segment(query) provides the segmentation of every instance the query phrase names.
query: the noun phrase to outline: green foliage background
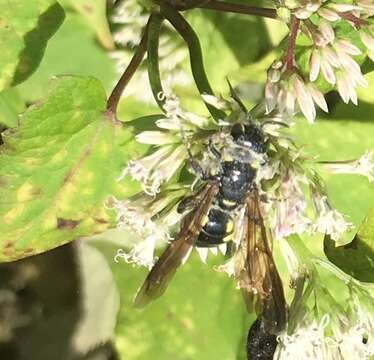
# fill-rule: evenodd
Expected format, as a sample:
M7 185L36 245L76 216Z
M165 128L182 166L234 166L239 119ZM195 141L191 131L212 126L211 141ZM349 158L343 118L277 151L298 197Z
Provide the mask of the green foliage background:
M21 76L14 70L24 43L12 41L13 48L6 43L0 30L0 44L12 52L7 58L0 54L0 65L7 61L11 70L1 75L0 110L0 125L7 127L0 155L0 210L3 220L0 226L1 260L7 261L48 250L76 238L97 233L114 226L113 213L104 207L103 201L107 195L125 196L138 191L137 183L114 182L129 158L140 156L146 149L133 141L132 132L145 123L133 121L123 130L118 130L118 124L112 124L102 115L105 105L105 93L109 94L118 75L108 52L114 47L106 18L104 0L90 2L91 11L87 12L85 1L60 1L66 13L62 24L62 9L56 2L30 1L28 6L37 8L36 24L46 4L56 11L55 24L43 33L48 34L37 47L35 62ZM224 258L210 256L207 265L202 264L195 253L179 272L164 297L144 310L134 310L130 302L147 272L123 263L114 263L117 247L126 247L126 234L109 232L90 240L99 250L110 266L121 297L121 303L114 339L122 358L128 360L244 359L244 340L252 318L246 312L239 293L227 277L213 270L214 265L221 263ZM215 91L227 95L226 76L237 86L249 107L261 98L267 68L274 59L277 46L286 34L285 26L272 20L263 20L248 16L216 14L206 11L193 10L186 16L201 40L208 76ZM359 91L360 106L344 105L339 101L329 114L320 114L315 124L310 126L301 117L293 131L297 142L304 145L306 151L322 160L353 159L368 149L374 149L374 72L366 74L370 87ZM358 227L370 209L374 207L374 186L365 179L353 176L335 176L324 174L328 190L335 206ZM154 104L144 104L130 95L121 102L119 118L124 121L159 112ZM183 104L189 110L204 114L206 110L196 98L197 92L192 82L190 86L175 86ZM307 246L316 254L323 256L323 238L308 238ZM64 184L74 166L78 167L76 179L67 189ZM41 212L48 221L48 226L42 232L37 214ZM80 161L89 142L93 142L90 157ZM373 233L367 235L369 250L373 249ZM129 86L148 87L137 79ZM75 75L80 77L62 77L51 82L52 76ZM60 162L54 168L50 162L57 155ZM372 209L366 222L372 224L373 213ZM17 207L28 209L23 214L17 213ZM281 269L285 266L277 254L277 261ZM189 65L187 57L183 67L188 73ZM32 105L21 118L17 115ZM365 272L374 271L370 262ZM0 1L0 10L6 5L6 1ZM50 175L55 181L46 181ZM22 81L18 86L9 86Z

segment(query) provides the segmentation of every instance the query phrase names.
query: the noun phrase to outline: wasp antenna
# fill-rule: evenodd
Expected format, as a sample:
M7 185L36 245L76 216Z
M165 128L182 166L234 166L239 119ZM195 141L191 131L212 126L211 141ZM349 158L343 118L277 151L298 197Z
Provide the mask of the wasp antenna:
M226 76L226 80L228 84L230 90L230 94L231 98L233 98L237 103L243 112L248 113L248 109L246 108L244 104L239 97L237 93L231 84L228 78Z

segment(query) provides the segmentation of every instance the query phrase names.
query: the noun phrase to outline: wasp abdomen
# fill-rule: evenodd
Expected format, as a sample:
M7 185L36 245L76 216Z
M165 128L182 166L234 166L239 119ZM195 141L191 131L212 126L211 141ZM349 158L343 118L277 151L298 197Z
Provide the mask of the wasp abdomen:
M205 224L199 235L195 245L199 247L212 247L223 243L225 238L231 234L233 225L231 214L242 205L246 198L248 193L253 186L256 175L256 169L251 166L249 161L241 161L230 156L220 163L220 172L213 177L219 185L218 193L214 202L215 206L209 211ZM249 148L255 152L264 151L264 138L261 130L255 126L236 124L232 126L231 135L235 143L241 146L237 148Z
M207 221L199 235L196 242L196 246L201 247L212 247L223 243L224 239L230 231L227 226L232 223L230 215L226 212L218 208L211 208L209 212L207 217Z
M247 340L247 354L248 360L273 360L274 355L277 345L277 335L272 334L265 330L264 325L260 317L252 325L249 330Z

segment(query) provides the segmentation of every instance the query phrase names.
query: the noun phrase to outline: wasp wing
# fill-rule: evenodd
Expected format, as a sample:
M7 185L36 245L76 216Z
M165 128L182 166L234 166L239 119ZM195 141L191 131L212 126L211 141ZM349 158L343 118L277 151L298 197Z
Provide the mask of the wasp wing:
M245 204L244 215L241 223L242 229L240 232L241 237L238 250L238 256L241 257L241 261L237 262L235 274L239 285L243 290L243 294L250 312L254 309L264 322L265 330L270 333L275 334L281 331L285 328L287 315L286 304L282 282L273 259L271 246L270 246L260 209L258 192L254 190L248 197Z
M134 306L141 307L147 305L150 301L159 297L164 293L169 283L173 277L177 269L181 264L193 245L196 237L200 232L203 226L203 222L208 212L214 197L219 187L215 184L207 184L196 196L195 208L187 214L182 221L181 230L173 241L171 241L149 273L143 284L138 291L134 300Z

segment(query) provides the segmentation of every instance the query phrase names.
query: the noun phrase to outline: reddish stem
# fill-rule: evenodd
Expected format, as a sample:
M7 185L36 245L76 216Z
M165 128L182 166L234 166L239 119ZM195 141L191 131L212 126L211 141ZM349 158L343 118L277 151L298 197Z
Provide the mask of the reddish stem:
M292 70L294 67L294 51L297 35L299 29L300 21L297 17L293 15L291 18L290 32L288 42L287 49L284 60L285 65L287 70Z
M133 56L121 77L115 86L107 101L107 109L106 113L112 117L113 115L115 119L118 119L116 115L118 104L124 90L131 79L142 62L143 59L146 52L146 48L148 36L148 28L151 16L148 21L147 25L143 30L143 34L140 42Z
M361 19L353 14L349 12L340 12L339 15L342 18L348 21L353 23L355 27L359 29L361 26L366 25L369 23L365 20Z

